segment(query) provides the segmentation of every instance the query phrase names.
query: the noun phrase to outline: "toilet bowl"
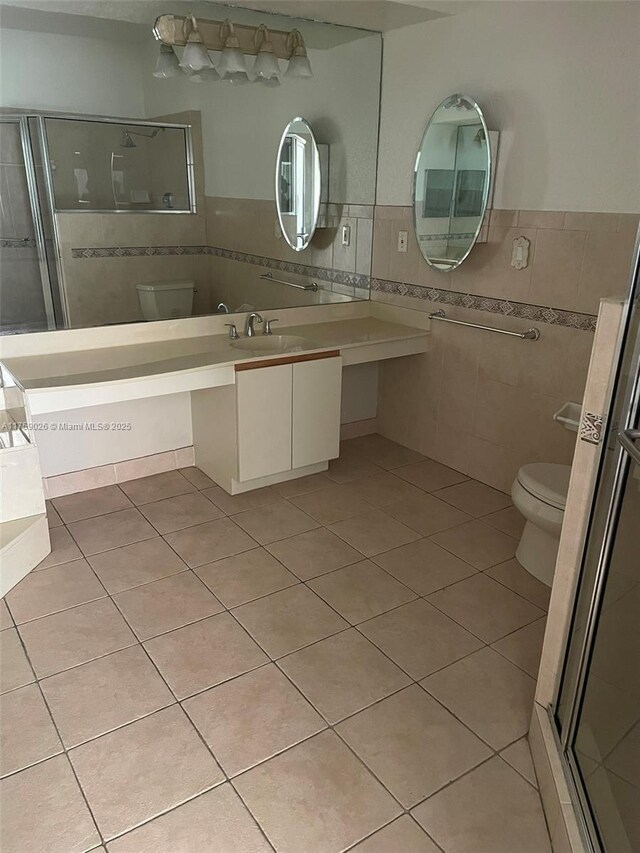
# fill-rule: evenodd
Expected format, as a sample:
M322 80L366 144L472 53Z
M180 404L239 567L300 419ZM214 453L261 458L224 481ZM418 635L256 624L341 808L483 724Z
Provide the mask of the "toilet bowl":
M136 287L143 318L150 321L157 320L181 318L191 316L193 303L194 281L190 280L174 280L168 281L138 283Z
M536 578L549 586L552 584L568 489L571 468L567 465L551 463L532 463L521 467L513 484L511 492L513 503L525 518L526 522L515 557L520 564Z

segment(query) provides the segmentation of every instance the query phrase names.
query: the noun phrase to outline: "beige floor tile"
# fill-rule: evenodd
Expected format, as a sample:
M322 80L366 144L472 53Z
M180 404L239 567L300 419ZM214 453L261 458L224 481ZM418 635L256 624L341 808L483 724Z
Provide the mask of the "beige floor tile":
M509 660L532 677L537 678L539 667L546 624L546 619L542 618L510 634L493 644L492 647Z
M512 502L509 495L492 488L476 480L468 480L464 482L449 486L434 493L436 497L449 503L473 517L478 517L510 507Z
M356 495L352 485L343 486L332 484L329 488L325 488L300 496L291 499L294 504L322 524L329 524L367 512L372 509L372 505Z
M302 585L298 585L246 604L234 610L235 617L267 652L274 659L282 656L340 631L349 625L309 589Z
M210 616L223 610L222 606L206 586L191 572L184 572L116 594L114 600L139 638L144 640Z
M426 834L409 815L404 815L351 849L351 853L440 853L440 849L432 842Z
M486 574L526 599L543 610L548 610L551 588L537 579L522 567L515 558L487 569Z
M0 693L4 693L30 683L35 680L32 670L25 653L16 628L8 628L0 634Z
M527 736L525 736L500 752L500 756L524 778L537 788L537 781Z
M259 543L263 545L308 531L319 526L315 520L287 501L282 501L249 510L234 516L234 521Z
M299 579L290 572L267 551L261 547L202 566L195 570L197 574L228 609L298 583Z
M359 625L359 630L414 679L419 679L483 647L481 641L424 600L417 600Z
M411 680L384 655L358 632L352 629L321 641L279 660L280 667L330 723L335 723L406 686Z
M197 491L143 505L140 510L150 523L162 534L169 533L223 517L224 513L203 495Z
M362 478L375 475L380 473L382 469L365 458L355 456L345 455L330 461L327 476L333 481L340 484L353 482Z
M41 678L89 661L134 644L137 640L110 599L100 599L23 625L19 630L36 673Z
M62 752L62 745L37 685L31 684L5 694L0 699L0 765L2 775L10 774Z
M428 539L422 539L373 557L373 561L414 591L421 595L426 595L475 574L476 570L471 566L440 547Z
M84 556L75 542L66 527L57 527L50 530L50 535L51 553L35 567L34 571L45 569L81 558Z
M267 550L303 581L362 560L362 555L334 534L324 528L318 528L268 545Z
M416 597L415 593L397 581L371 561L362 561L309 581L308 585L342 616L353 624L357 624L410 601Z
M482 573L479 573L431 595L427 599L450 617L487 643L491 643L543 616L543 611Z
M230 784L225 783L146 824L109 843L108 847L109 853L192 853L259 853L272 853L272 849L256 825L253 819Z
M284 499L271 487L252 490L248 492L232 496L217 485L212 488L204 490L203 494L227 515L232 515Z
M339 733L405 808L409 808L492 755L490 749L417 685L413 685L341 723L335 729Z
M221 613L148 641L144 645L161 673L178 698L182 699L267 663L269 659L229 613Z
M109 593L113 594L188 570L187 566L161 537L151 539L114 549L88 558L90 564Z
M398 547L421 537L416 532L383 512L378 510L333 524L330 529L334 533L361 552L366 558Z
M496 756L417 807L412 814L442 848L453 853L550 853L550 845L540 801L536 791L501 759Z
M605 759L605 768L623 779L630 784L634 786L636 790L640 790L640 722L638 722L621 740Z
M333 481L328 478L324 473L318 473L276 484L272 487L273 491L284 498L291 498L318 490L319 489L326 488L334 485Z
M419 453L401 445L389 441L389 445L385 447L381 446L375 449L368 451L367 458L382 468L389 470L400 468L402 466L417 464L426 461L426 457Z
M402 501L387 507L385 511L425 537L461 524L469 520L469 516L459 510L429 494L424 494L420 497Z
M230 518L223 518L165 535L166 540L185 562L192 567L200 566L256 547L256 542L242 530Z
M506 508L486 515L483 519L486 523L519 540L525 525L525 519L513 505Z
M1 631L14 626L14 623L5 601L4 599L0 599L0 631Z
M401 812L398 805L333 732L324 732L234 779L234 784L243 799L262 827L278 853L335 853L346 849L385 824Z
M184 702L185 709L228 775L234 776L264 761L322 730L326 725L320 716L277 668L272 664L241 676Z
M516 540L478 520L474 520L437 534L432 537L435 542L469 563L478 569L483 570L510 559L514 556L518 544Z
M86 561L82 559L51 568L44 572L31 572L8 593L6 599L15 620L19 624L106 596L106 591Z
M141 514L137 509L132 508L76 522L69 525L69 530L86 557L91 555L157 536L157 532Z
M117 652L42 680L41 686L65 746L69 748L140 718L173 703L175 700L141 647L135 646Z
M194 491L196 487L178 471L174 470L160 473L149 476L120 483L120 487L135 505L140 505L172 497Z
M146 821L223 781L223 774L180 707L172 706L71 750L69 756L103 836L109 839Z
M46 512L48 521L48 525L50 529L63 525L62 519L50 500L45 501L46 505Z
M83 853L99 844L100 838L72 771L66 756L61 755L31 767L5 779L0 784L0 800L3 818L0 827L0 847L4 853L26 853L32 851L39 853Z
M398 468L393 471L396 475L428 492L432 492L467 480L467 476L455 470L433 460L428 459L424 461Z
M404 500L409 500L422 496L425 492L390 473L387 472L365 478L356 482L349 487L352 493L367 503L380 508L386 507Z
M425 679L420 684L494 749L499 750L526 734L529 728L535 688L534 680L489 648L484 648Z
M65 524L97 516L132 507L132 503L117 485L112 485L67 495L53 499L52 503Z
M215 487L215 482L197 467L193 466L179 469L179 473L183 475L193 485L199 490L203 490L208 488Z

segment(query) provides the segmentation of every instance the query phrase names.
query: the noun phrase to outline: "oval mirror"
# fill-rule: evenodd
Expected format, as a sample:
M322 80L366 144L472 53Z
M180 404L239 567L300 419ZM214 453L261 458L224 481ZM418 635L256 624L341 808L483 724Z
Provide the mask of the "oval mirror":
M299 116L290 121L283 133L277 154L275 195L279 222L283 235L290 247L297 251L301 251L308 247L316 228L320 204L321 182L320 161L318 148L312 128L306 120Z
M451 271L460 265L468 256L480 233L489 195L491 175L491 153L487 126L479 106L471 97L454 93L443 101L434 112L425 130L416 158L413 187L414 228L417 241L423 256L430 266L441 271Z

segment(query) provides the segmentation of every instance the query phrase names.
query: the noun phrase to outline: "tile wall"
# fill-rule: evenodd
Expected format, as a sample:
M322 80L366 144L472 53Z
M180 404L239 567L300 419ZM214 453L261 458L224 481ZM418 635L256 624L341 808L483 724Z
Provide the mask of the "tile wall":
M497 488L508 491L520 465L537 461L571 463L576 436L552 421L553 415L568 399L581 403L593 338L594 316L601 298L625 293L639 216L626 214L493 210L486 244L476 245L467 261L453 273L440 273L429 268L421 256L413 234L410 207L379 207L375 209L372 278L372 299L428 312L444 308L450 317L518 331L537 325L541 340L532 342L433 321L430 351L424 355L385 362L381 371L378 416L380 433ZM510 266L512 241L521 235L531 240L529 267L519 271ZM408 231L408 252L397 253L398 231Z

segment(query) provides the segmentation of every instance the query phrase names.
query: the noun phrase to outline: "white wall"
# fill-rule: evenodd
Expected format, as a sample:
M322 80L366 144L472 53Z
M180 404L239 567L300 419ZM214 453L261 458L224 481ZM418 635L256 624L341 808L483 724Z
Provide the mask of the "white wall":
M484 109L490 129L501 130L501 147L494 202L496 208L636 212L640 206L640 72L639 68L640 2L510 2L480 3L470 11L385 33L377 202L384 205L410 205L414 159L426 122L439 102L454 91L474 96Z
M131 43L10 29L0 29L0 106L131 117L144 116L140 46Z
M376 35L359 37L328 49L308 49L314 75L311 79L284 80L279 88L269 89L256 84L237 87L222 83L191 84L184 76L160 81L151 75L157 51L153 45L149 48L143 80L147 115L186 109L201 110L207 196L232 198L273 199L275 159L282 132L289 121L299 114L311 123L318 141L330 144L330 197L333 202L372 204L375 198L375 187L380 68L380 38ZM303 23L292 21L290 27Z

